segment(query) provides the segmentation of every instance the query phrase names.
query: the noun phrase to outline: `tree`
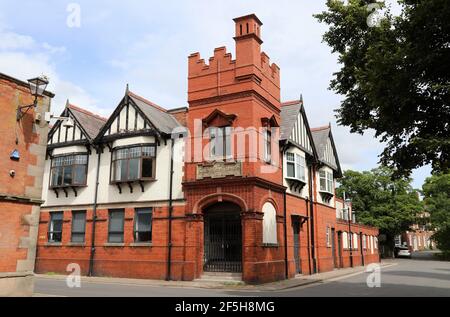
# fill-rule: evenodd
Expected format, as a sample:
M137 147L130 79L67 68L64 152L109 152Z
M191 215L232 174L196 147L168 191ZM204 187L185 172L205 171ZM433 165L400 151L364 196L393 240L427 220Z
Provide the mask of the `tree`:
M425 209L430 215L430 220L433 227L437 230L434 236L439 248L444 251L450 252L450 174L436 174L426 179L422 189L423 189Z
M357 222L378 227L381 234L386 234L386 242L384 243L392 252L394 244L394 237L409 229L415 221L418 214L423 211L417 190L415 190L410 186L411 179L406 177L393 180L392 176L394 172L393 170L385 167L381 167L370 171L359 172L350 170L345 171L343 178L339 181L340 185L337 189L337 195L341 198L344 191L351 200L353 209L356 213Z
M393 16L384 3L368 6L375 0L348 0L347 5L338 0L327 0L328 10L315 15L319 22L329 24L329 29L322 38L338 56L338 61L342 66L331 81L330 88L344 97L337 112L338 123L349 127L352 133L363 133L372 128L379 139L387 144L381 155L381 163L395 169L395 174L408 176L412 170L431 163L434 172L449 171L450 163L450 0L398 0L402 10L400 16ZM374 14L371 8L384 5L385 12L378 26L368 23L369 16Z

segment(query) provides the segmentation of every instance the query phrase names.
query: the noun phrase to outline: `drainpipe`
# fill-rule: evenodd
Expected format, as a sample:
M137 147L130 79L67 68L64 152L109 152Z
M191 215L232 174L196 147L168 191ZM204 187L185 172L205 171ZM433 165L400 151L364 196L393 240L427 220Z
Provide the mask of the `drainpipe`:
M173 185L174 163L173 157L174 147L174 140L175 139L171 138L171 150L170 155L171 159L170 164L170 170L169 193L169 208L168 213L169 211L168 219L169 223L168 234L168 247L167 270L167 274L166 279L167 281L171 280L171 262L172 240L172 224L173 202L173 195L172 193L173 189Z
M311 252L310 233L310 213L309 202L310 198L308 197L306 197L305 204L306 202L307 220L308 218L307 231L307 238L308 236L307 242L308 260L308 264L309 272L312 272L311 265Z
M313 274L317 273L317 265L315 247L315 233L314 212L314 208L313 187L313 183L312 179L313 175L313 167L311 164L309 171L309 181L310 203L310 208L311 216L310 214L311 223L310 221L311 231L311 254L313 266Z
M288 265L288 247L287 242L288 244L287 237L287 195L285 190L284 193L284 237L285 265L285 275L287 280L289 278Z
M97 162L96 181L96 182L93 207L92 226L91 247L90 255L89 268L88 276L93 276L94 262L95 250L96 252L95 245L95 234L96 230L97 210L98 193L99 183L99 177L100 161L102 149L99 145L99 147L97 150L98 154Z

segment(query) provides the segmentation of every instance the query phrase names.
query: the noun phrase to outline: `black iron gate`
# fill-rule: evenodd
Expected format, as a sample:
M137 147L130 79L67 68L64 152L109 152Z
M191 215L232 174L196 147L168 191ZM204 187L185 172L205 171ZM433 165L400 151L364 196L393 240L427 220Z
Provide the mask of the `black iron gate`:
M204 240L205 244L204 255L204 272L242 272L242 231L240 213L220 213L215 212L205 214Z

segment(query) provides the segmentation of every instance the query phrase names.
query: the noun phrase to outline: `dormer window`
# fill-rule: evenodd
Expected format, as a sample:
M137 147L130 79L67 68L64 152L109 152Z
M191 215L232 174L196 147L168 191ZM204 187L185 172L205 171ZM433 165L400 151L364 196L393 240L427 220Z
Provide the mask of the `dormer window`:
M320 191L328 193L333 194L334 190L333 189L333 173L328 171L321 170L319 173L320 183Z
M88 156L87 154L67 154L69 155L57 156L52 159L51 168L51 178L50 187L53 188L65 187L82 186L86 185L87 174Z
M306 161L304 157L298 154L290 153L292 152L287 152L286 154L287 174L287 178L298 180L303 181L301 182L306 182Z
M112 155L112 182L115 183L151 180L154 180L155 176L156 158L156 145L145 145L122 147L114 149Z

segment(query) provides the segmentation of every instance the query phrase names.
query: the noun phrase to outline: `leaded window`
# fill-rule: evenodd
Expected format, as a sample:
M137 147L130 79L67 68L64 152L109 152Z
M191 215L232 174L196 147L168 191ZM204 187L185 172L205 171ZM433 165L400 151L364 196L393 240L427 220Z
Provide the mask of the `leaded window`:
M143 145L141 146L136 146L114 149L112 157L112 182L125 182L141 180L150 180L155 178L156 158L156 145Z
M86 185L87 174L88 156L87 154L69 154L71 155L57 156L52 159L51 168L51 178L50 187L54 188L58 187L75 186L81 186Z

